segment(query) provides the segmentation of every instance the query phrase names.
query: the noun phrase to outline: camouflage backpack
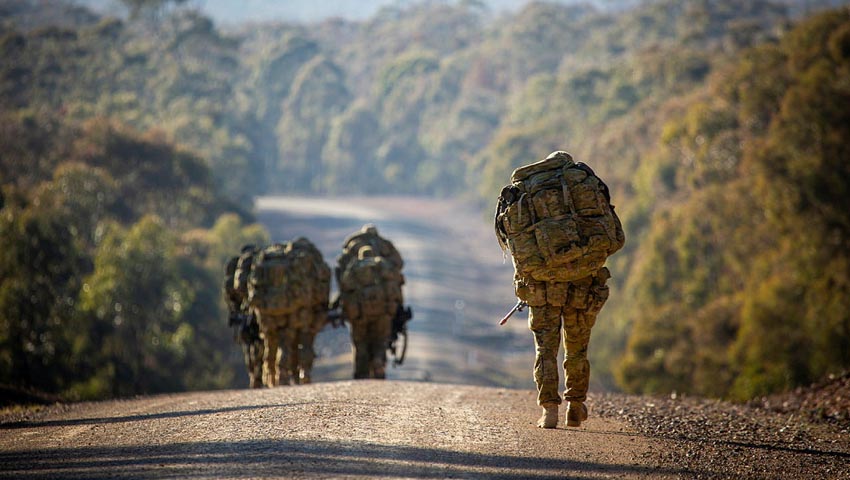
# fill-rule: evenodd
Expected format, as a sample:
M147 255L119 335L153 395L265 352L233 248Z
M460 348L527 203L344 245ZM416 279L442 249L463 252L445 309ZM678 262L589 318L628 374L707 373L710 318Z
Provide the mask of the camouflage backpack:
M516 169L511 176L511 184L503 188L499 198L495 219L496 234L503 249L510 249L518 285L536 282L572 282L596 273L604 264L607 258L623 246L624 236L621 224L611 204L608 188L586 164L574 162L567 152L558 151L551 154L544 160Z
M403 261L398 251L392 243L379 235L375 226L370 224L365 224L360 230L351 235L344 241L342 254L337 258L338 268L338 272L343 272L352 263L358 261L358 253L363 246L370 246L375 254L375 256L379 256L390 262L399 273L403 266Z
M358 260L350 262L343 275L340 283L342 307L346 317L350 319L365 316L394 315L401 301L401 275L397 272L392 264L383 257L375 256L371 247L363 246L358 254Z
M250 250L242 253L237 259L232 282L232 288L236 296L243 298L248 298L249 292L249 279L254 258L256 251Z
M292 257L288 255L291 245L278 243L267 247L257 254L254 261L249 283L249 292L250 304L259 310L263 315L286 315L294 312L304 306L300 296L296 292L299 288L297 278L292 269Z
M324 261L321 253L315 245L304 237L300 237L291 243L291 254L295 256L298 270L302 270L305 277L309 279L309 289L307 303L313 307L318 307L327 308L330 292L330 268Z
M225 276L223 286L225 294L227 298L234 298L236 292L234 285L235 274L239 260L239 256L234 256L227 261L225 268Z

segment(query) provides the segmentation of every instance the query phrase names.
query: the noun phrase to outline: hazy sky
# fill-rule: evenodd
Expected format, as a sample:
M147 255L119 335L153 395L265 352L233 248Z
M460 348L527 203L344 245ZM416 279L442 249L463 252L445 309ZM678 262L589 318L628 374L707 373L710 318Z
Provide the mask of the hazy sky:
M351 19L362 19L370 17L382 6L416 3L416 0L188 0L189 5L199 7L213 18L218 23L229 24L247 21L277 20L298 21L314 21L333 16L339 16ZM530 0L483 0L495 11L517 9ZM101 11L118 12L119 0L75 0L76 2L92 6ZM564 3L574 3L579 0L554 0Z

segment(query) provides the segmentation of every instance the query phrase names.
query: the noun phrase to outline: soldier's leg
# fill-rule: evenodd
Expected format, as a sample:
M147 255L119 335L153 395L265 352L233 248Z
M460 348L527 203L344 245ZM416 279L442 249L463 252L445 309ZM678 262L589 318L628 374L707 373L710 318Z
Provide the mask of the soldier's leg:
M358 379L369 378L369 351L367 326L362 318L350 319L350 325L352 341L353 353L354 373L353 378Z
M250 388L262 388L263 384L262 376L263 368L264 344L261 339L257 338L250 344L250 353L251 357L249 377L250 381Z
M263 368L263 384L268 387L273 387L278 385L279 381L277 366L279 337L276 329L272 327L264 330L262 334L264 345Z
M608 297L608 287L604 284L610 276L607 269L603 268L600 273L585 281L581 281L572 286L570 292L571 301L569 306L564 308L564 335L565 357L564 365L565 373L565 388L564 398L568 403L566 422L567 426L579 426L587 417L587 409L584 403L586 399L590 375L590 367L587 355L591 332L598 314Z
M315 356L313 346L316 334L315 330L311 328L301 331L301 335L299 339L300 349L299 357L300 359L300 384L307 384L311 383L311 374Z
M289 325L283 332L283 357L284 367L281 376L285 376L287 380L285 384L289 384L291 379L292 384L298 384L299 380L299 339L300 329L293 325Z
M537 402L543 409L543 415L538 422L538 426L545 428L555 428L558 418L558 407L562 401L558 393L559 379L557 356L560 345L561 308L557 306L545 305L529 308L529 327L534 336L536 357L534 367L534 378L538 393Z
M370 370L371 378L382 379L386 378L386 368L387 358L386 349L392 326L392 317L388 315L377 317L373 320L370 335Z
M249 315L247 324L244 327L241 335L249 379L249 388L261 388L263 384L262 374L263 368L264 342L260 335L260 328L256 315ZM246 311L244 313L248 314L250 312Z
M587 324L587 316L584 311L569 308L565 308L563 317L565 357L564 363L565 377L565 387L564 400L584 402L586 399L590 373L589 362L587 358L587 353L590 336L590 328Z
M253 381L252 375L254 370L253 360L252 343L247 343L240 339L240 343L242 350L245 363L249 379L249 386L252 385Z
M560 307L548 305L530 307L529 318L529 327L534 336L536 355L534 369L534 378L538 393L537 401L539 405L550 403L561 404L561 399L558 392L559 378L557 356L560 345Z

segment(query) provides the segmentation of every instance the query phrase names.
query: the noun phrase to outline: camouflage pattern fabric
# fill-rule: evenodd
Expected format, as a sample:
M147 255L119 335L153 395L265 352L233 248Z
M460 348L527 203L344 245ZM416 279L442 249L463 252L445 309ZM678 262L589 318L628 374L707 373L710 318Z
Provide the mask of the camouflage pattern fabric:
M569 153L557 151L541 161L516 169L511 176L512 183L502 189L497 206L495 220L496 235L501 246L510 250L515 270L515 281L519 298L531 304L521 287L537 282L568 282L587 277L603 266L608 256L622 248L624 241L622 226L610 202L608 188L586 164L574 162Z
M376 252L371 246L365 245L360 248L357 260L350 263L341 276L340 286L341 290L340 303L344 317L349 321L351 328L351 336L354 349L354 378L385 378L386 360L386 350L392 329L392 319L402 301L401 290L402 276L393 263L380 256L376 256Z
M536 348L534 377L538 392L538 404L547 409L540 423L545 429L554 427L551 416L552 407L563 403L558 393L559 376L557 362L559 346L562 341L565 349L565 385L564 400L569 402L566 426L579 426L586 417L586 408L583 403L586 398L590 374L587 352L592 328L598 314L608 297L607 281L611 273L603 266L608 257L623 247L625 238L621 223L610 202L610 193L607 186L586 164L574 162L570 153L557 150L543 160L515 169L511 177L511 183L503 188L499 195L494 222L496 237L502 249L510 251L515 271L514 284L517 297L529 305L529 327L533 334Z
M538 392L538 405L560 404L562 401L558 393L559 379L557 360L559 345L563 341L565 352L564 368L565 372L565 385L564 400L582 402L586 399L590 375L590 371L587 353L591 332L598 314L608 297L608 289L606 283L610 276L607 268L603 267L596 274L577 281L564 284L534 284L535 291L546 291L548 286L558 292L551 296L553 302L544 302L530 306L529 327L533 334L536 348L536 357L534 367L534 377Z
M326 322L330 287L330 269L324 261L319 250L306 238L301 237L296 240L267 249L269 258L276 259L267 266L261 257L257 262L255 277L252 281L252 303L258 312L259 324L264 344L263 383L268 386L308 383L312 381L312 368L315 356L313 345L316 336Z
M254 315L249 315L250 311L246 290L237 288L238 273L240 264L245 268L250 268L253 249L243 248L243 253L230 259L225 266L225 278L223 288L231 320L238 319L239 324L231 325L237 328L236 340L241 346L247 371L250 388L262 388L262 364L264 348L263 341L260 337L259 323Z
M238 313L243 299L241 294L234 288L234 282L239 256L234 256L228 260L225 266L225 276L223 286L224 299L230 313Z
M262 376L263 366L264 344L263 340L260 335L259 325L255 315L250 315L248 322L241 327L240 337L245 361L248 372L249 382L250 388L261 388L263 385Z
M392 316L388 314L360 316L350 321L353 347L354 367L353 378L358 379L368 378L381 379L385 378L387 358L386 352L388 339L391 331Z
M282 384L289 385L289 379L288 374L281 379L281 370L280 366L282 353L281 344L281 333L285 331L287 320L286 316L265 314L263 311L257 310L257 317L260 329L260 335L264 343L263 356L262 382L265 387L274 387Z
M376 256L384 258L393 268L397 273L401 274L404 263L400 254L392 242L379 235L376 227L371 224L366 224L358 231L346 238L343 244L343 251L337 259L337 266L336 271L337 281L341 283L341 278L342 274L350 265L358 260L358 253L362 247L369 246Z

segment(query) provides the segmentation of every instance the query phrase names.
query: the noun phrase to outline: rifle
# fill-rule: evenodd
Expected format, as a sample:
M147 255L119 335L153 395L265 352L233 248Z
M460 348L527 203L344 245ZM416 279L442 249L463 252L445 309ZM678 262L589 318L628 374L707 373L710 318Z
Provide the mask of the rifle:
M518 300L512 309L500 320L499 325L504 325L513 314L517 312L521 312L524 308L528 306L528 304L522 300Z
M413 318L412 310L409 306L405 308L400 304L392 321L392 329L387 348L393 354L393 367L398 366L403 364L406 354L408 339L406 324ZM397 341L400 336L404 336L404 341L399 355L397 348Z
M327 323L332 324L333 328L337 328L343 325L343 323L347 320L343 314L342 310L340 306L340 295L338 292L333 299L329 304L327 314Z
M329 323L335 328L341 327L346 320L340 308L335 308L327 310L327 323Z

